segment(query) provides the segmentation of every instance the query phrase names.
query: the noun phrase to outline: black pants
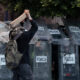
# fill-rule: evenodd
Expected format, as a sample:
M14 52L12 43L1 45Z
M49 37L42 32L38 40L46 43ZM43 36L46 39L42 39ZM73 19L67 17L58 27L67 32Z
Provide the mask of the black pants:
M33 79L32 75L32 71L30 65L26 64L21 64L21 66L20 64L18 68L17 66L17 68L13 70L13 80L32 80Z

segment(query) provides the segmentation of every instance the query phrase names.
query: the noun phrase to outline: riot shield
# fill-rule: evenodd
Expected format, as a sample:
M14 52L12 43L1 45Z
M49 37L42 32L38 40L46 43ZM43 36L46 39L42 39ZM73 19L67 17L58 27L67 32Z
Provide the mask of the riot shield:
M30 49L31 59L33 74L33 80L51 80L52 79L51 76L51 43L50 45L51 40L50 42L51 37L49 35L49 31L44 27L46 26L40 26L39 25L38 30L36 34L30 43Z

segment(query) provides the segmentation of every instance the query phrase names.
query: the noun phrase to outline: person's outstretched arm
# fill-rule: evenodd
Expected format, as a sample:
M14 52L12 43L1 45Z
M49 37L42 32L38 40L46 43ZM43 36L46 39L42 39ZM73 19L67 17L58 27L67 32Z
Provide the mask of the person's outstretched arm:
M27 16L25 12L23 13L17 18L10 23L11 27L13 28L21 22L26 18L27 18ZM29 11L30 10L26 10L27 14Z
M26 38L28 41L29 42L32 38L36 32L38 28L37 24L36 23L32 18L29 11L25 10L24 12L27 16L27 17L29 20L31 24L32 25L30 30L29 31L25 31L24 34Z

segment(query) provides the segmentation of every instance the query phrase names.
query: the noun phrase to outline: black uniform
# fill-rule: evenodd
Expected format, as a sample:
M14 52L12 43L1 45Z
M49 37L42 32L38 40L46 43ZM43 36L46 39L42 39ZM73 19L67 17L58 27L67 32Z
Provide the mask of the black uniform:
M24 31L21 36L17 39L18 50L23 54L23 56L18 67L17 68L13 70L14 75L13 76L13 80L32 80L32 73L30 65L30 61L29 52L29 43L32 38L37 30L38 29L37 25L34 20L32 20L30 21L32 26L30 30L28 31Z

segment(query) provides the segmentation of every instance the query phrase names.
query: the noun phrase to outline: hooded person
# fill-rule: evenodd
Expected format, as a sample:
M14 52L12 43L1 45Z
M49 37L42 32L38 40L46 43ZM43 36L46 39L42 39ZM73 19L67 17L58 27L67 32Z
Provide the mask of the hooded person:
M29 43L31 39L32 39L38 28L37 24L36 23L32 18L30 14L29 10L25 10L24 12L29 20L30 24L31 22L31 27L27 32L26 28L25 30L22 28L20 28L24 30L22 34L17 38L16 43L17 41L18 51L21 51L19 52L23 54L23 55L18 67L17 67L12 70L13 72L13 80L32 80L33 79L32 74L31 65L30 67L30 62L29 49ZM21 26L23 26L23 23L21 23ZM14 37L15 36L11 37L14 38ZM10 33L11 35L11 32Z

